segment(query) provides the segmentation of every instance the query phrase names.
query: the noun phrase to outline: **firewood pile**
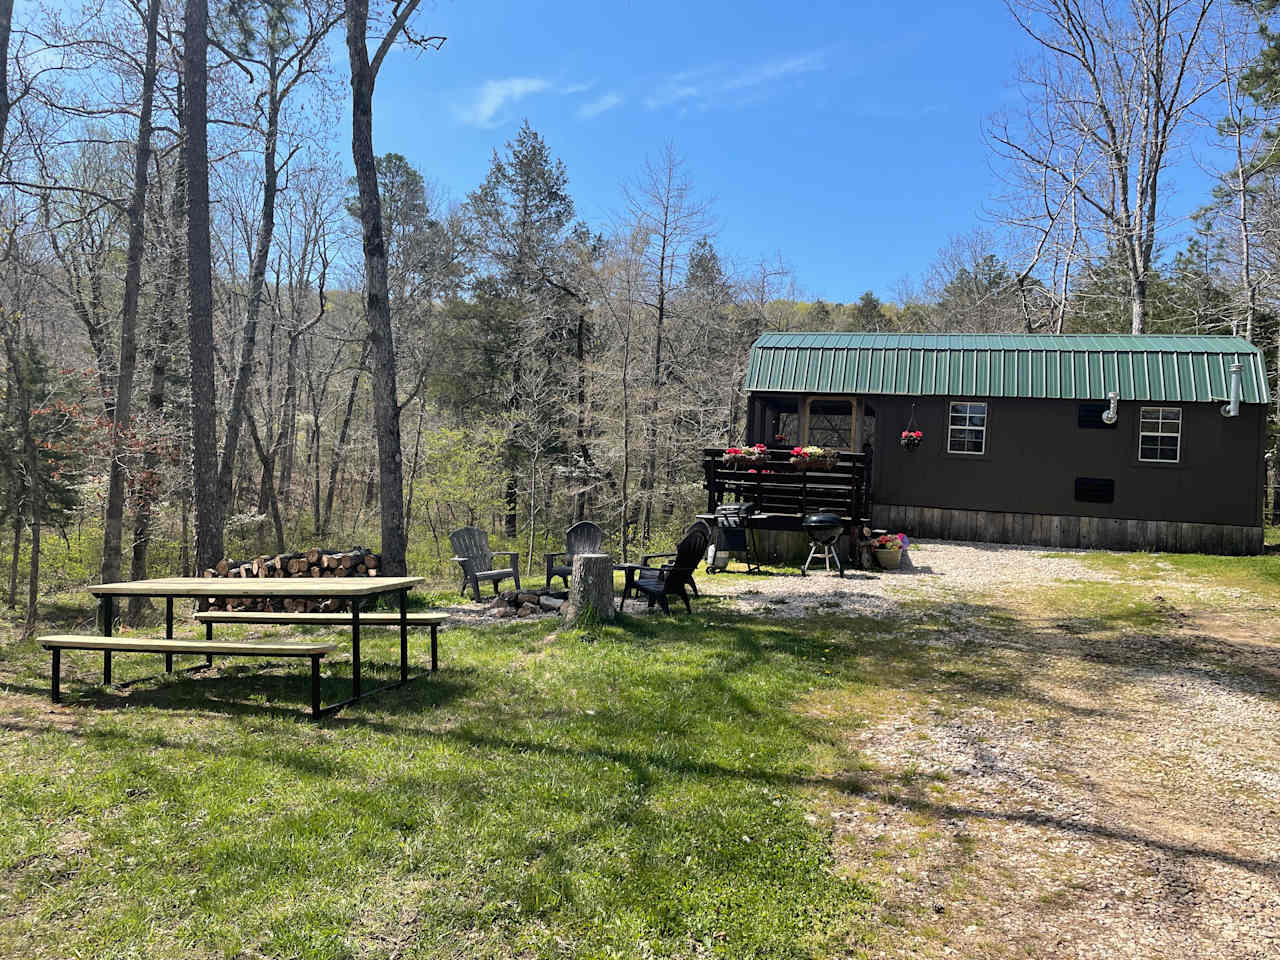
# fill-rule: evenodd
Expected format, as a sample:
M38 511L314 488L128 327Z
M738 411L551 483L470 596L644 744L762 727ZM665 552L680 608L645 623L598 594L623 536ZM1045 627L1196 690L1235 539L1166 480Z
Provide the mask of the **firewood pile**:
M333 550L312 548L304 552L260 556L240 562L224 558L203 573L206 578L252 579L283 578L371 577L379 575L380 556L363 547L358 546L348 550ZM271 612L331 612L346 609L346 601L337 599L278 598L213 598L208 601L208 610Z

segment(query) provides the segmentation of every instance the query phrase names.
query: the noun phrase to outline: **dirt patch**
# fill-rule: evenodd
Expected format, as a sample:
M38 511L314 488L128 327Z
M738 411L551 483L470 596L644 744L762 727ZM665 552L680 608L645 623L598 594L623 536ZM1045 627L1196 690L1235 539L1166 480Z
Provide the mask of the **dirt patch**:
M904 933L870 949L875 957L1259 958L1280 956L1280 681L1280 645L1257 625L1256 609L1226 616L1219 607L1195 609L1154 594L1145 601L1156 622L1142 630L1012 604L1013 624L996 627L978 621L925 638L938 663L962 672L982 666L1006 676L1011 688L998 697L946 687L906 691L879 723L848 733L847 742L862 763L847 775L858 789L829 794L820 815L830 818L835 852L844 869L878 886L880 920Z

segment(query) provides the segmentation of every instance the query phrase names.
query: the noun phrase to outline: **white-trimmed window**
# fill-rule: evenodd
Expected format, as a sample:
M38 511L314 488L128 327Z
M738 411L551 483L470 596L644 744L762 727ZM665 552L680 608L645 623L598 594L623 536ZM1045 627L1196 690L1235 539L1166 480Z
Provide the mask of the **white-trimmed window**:
M1140 412L1139 461L1177 463L1180 459L1180 443L1181 409L1172 407L1141 407Z
M949 453L981 455L985 452L985 440L987 413L987 404L983 402L957 401L950 403L949 412L948 443L947 449Z

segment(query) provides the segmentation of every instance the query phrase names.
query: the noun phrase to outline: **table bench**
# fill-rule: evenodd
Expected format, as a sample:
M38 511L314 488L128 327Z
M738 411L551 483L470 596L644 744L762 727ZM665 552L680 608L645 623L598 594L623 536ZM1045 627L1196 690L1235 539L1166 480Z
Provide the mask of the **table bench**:
M206 624L206 637L212 643L212 624L219 623L259 625L350 626L352 621L350 613L338 613L199 611L194 614L196 621ZM407 627L430 628L431 669L434 673L438 668L438 627L447 620L447 614L427 611L405 613ZM401 614L393 612L369 612L358 615L361 626L396 627L401 626ZM407 650L402 648L402 674L407 676Z
M40 645L51 652L52 702L61 702L60 676L62 650L84 650L112 652L164 653L169 664L174 654L205 654L207 664L211 664L213 656L303 657L311 659L311 706L313 719L318 719L322 713L320 701L320 660L337 648L334 642L226 642L210 643L201 641L126 637L107 637L76 635L48 635L37 638ZM110 660L105 660L104 683L110 683Z

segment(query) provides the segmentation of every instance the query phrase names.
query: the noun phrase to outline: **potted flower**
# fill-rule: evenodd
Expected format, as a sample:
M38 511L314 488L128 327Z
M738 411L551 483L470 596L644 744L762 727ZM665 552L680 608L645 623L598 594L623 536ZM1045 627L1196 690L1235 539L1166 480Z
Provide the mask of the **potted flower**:
M817 446L797 446L792 449L790 461L797 470L817 470L830 469L834 467L838 458L838 451Z
M739 447L727 447L722 456L722 462L731 467L738 469L744 469L761 466L765 462L767 449L764 443L751 446Z
M901 432L900 445L907 449L914 449L919 446L923 438L923 432L919 430L905 430Z
M908 540L903 533L881 535L873 540L873 551L878 565L883 569L898 569L901 564L902 554L908 544Z

